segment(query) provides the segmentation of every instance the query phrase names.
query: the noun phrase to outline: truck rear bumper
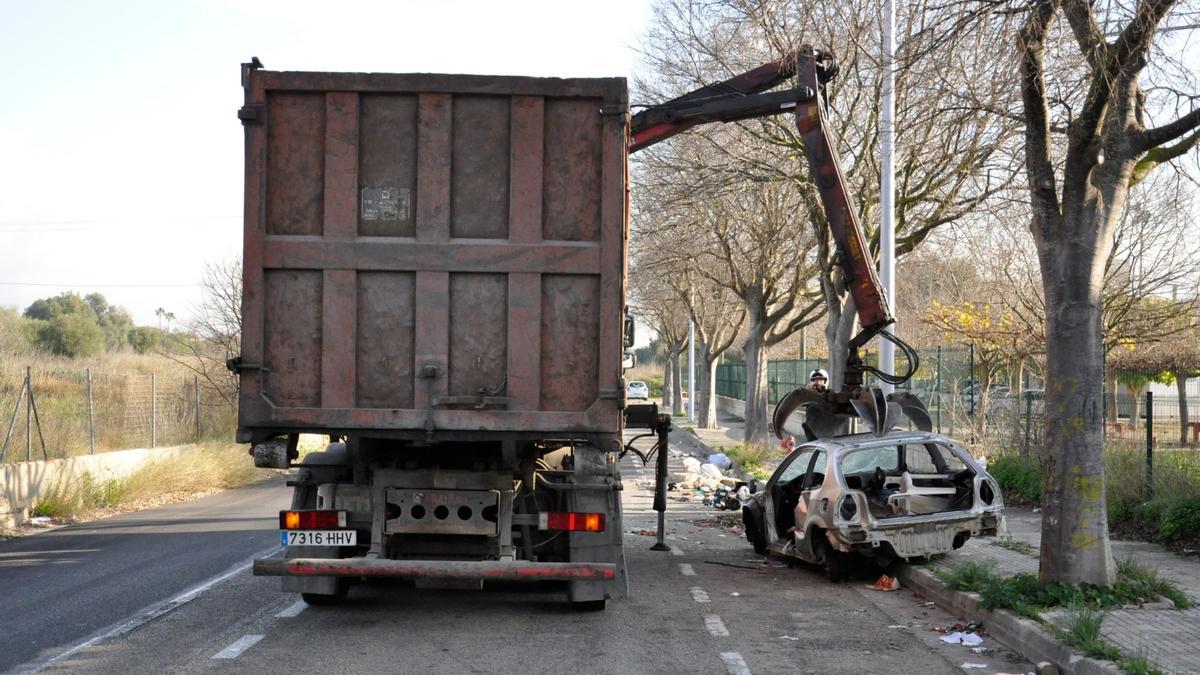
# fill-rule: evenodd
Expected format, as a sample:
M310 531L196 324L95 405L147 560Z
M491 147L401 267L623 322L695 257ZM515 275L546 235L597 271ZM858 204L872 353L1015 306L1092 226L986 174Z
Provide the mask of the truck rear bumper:
M365 558L332 559L310 558L269 558L254 560L252 573L257 576L392 577L406 578L511 580L526 581L573 580L606 581L616 578L616 565L611 563L542 563L519 561L445 561L397 560Z

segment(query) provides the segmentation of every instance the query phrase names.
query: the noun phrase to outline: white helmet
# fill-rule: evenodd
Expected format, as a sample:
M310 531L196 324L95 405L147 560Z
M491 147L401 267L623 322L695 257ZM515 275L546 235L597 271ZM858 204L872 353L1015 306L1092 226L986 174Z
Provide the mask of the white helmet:
M823 369L817 369L811 372L810 378L810 382L819 379L823 379L828 380L828 373Z

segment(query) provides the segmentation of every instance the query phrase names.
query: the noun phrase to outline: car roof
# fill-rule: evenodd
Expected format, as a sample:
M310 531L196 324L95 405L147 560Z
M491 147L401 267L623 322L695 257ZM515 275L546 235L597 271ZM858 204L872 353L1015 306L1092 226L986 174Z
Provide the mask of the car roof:
M831 454L843 454L862 449L891 445L908 444L920 444L932 442L937 442L952 445L960 445L953 440L942 435L930 432L902 430L893 430L881 436L870 432L853 435L821 439L802 444L822 448Z

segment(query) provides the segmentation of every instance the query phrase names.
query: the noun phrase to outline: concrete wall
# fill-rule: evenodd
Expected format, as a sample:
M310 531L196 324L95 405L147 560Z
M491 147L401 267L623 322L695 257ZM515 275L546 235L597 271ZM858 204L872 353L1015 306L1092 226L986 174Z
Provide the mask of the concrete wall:
M173 458L200 451L198 446L186 445L152 449L134 449L54 460L0 464L0 527L14 527L28 521L32 507L36 504L40 495L49 493L78 481L86 474L99 483L128 476L148 462Z
M745 417L745 404L743 400L717 395L717 407L719 412L742 419ZM784 430L802 440L806 437L801 426L804 421L804 416L802 412L794 412L788 419L784 425ZM768 406L768 418L774 410Z

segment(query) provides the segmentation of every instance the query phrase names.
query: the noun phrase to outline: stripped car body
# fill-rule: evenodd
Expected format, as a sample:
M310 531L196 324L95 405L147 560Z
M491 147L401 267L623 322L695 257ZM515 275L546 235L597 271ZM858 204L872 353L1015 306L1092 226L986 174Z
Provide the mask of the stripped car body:
M742 507L747 537L757 552L824 565L832 578L843 576L851 555L873 558L882 566L896 559L924 558L945 553L962 546L970 537L996 535L1004 531L1003 501L996 482L962 446L948 438L928 431L892 431L879 435L872 433L815 440L798 445L783 461L763 488Z

